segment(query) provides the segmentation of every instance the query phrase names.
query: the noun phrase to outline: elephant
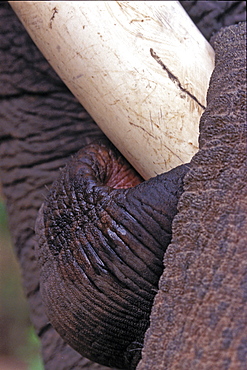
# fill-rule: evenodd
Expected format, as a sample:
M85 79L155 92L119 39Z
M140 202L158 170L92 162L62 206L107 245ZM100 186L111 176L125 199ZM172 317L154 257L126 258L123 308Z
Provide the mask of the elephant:
M30 307L30 316L42 345L42 355L46 369L106 369L110 367L137 369L224 369L244 369L247 360L246 313L245 303L247 298L246 253L246 143L245 40L245 24L234 25L245 20L245 1L210 2L184 1L182 5L216 50L216 66L211 79L207 99L207 107L200 121L199 151L189 163L148 181L143 181L113 147L90 117L68 90L40 53L7 3L0 3L0 67L1 104L0 115L0 175L8 213L10 229L16 254L22 270L24 290ZM73 177L73 190L79 198L77 172L84 171L89 179L85 186L85 194L93 206L96 198L106 196L103 228L109 224L109 215L126 220L126 228L112 231L113 240L120 233L134 235L146 266L138 264L140 279L133 266L126 284L134 289L127 300L122 321L126 323L130 311L142 314L126 334L130 337L129 342L123 337L125 352L119 351L117 338L109 349L107 341L97 342L94 351L86 345L81 356L77 339L79 330L58 315L62 309L69 311L65 295L71 294L70 290L63 292L63 300L52 281L58 268L52 257L60 255L64 264L69 255L56 249L56 243L51 242L56 235L49 231L51 223L57 231L57 226L49 211L62 201L56 196L72 188L66 181ZM98 167L104 163L105 154L118 163L122 177L107 176ZM145 218L145 228L140 232L134 227L123 213L117 213L114 207L116 203L126 209L125 200L131 198L129 213L141 225ZM114 305L122 306L125 298L123 284L117 287L106 275L106 281L98 279L97 284L112 284L112 294L120 298ZM121 255L121 263L108 251L115 273L119 280L123 279L122 266L131 247ZM102 254L99 260L92 249L89 257L94 259L97 273L102 275L110 268ZM70 273L70 281L76 278L77 269L66 270L62 265L61 285ZM106 317L96 310L100 320L95 321L99 333L104 333ZM94 285L95 274L88 266L85 276ZM98 175L96 192L91 195L91 184L95 190L95 179L92 175L92 168ZM102 155L91 166L99 144ZM149 240L155 251L145 252L145 245ZM139 298L134 284L143 286L143 293ZM131 181L123 184L126 172L131 175ZM92 341L90 324L86 336ZM78 311L71 311L69 318L77 316ZM102 186L102 177L111 181ZM52 308L53 312L45 312L44 306ZM89 312L94 309L89 299ZM76 302L76 290L72 294ZM135 301L139 307L135 312ZM42 270L47 264L49 269ZM64 223L61 228L68 228Z

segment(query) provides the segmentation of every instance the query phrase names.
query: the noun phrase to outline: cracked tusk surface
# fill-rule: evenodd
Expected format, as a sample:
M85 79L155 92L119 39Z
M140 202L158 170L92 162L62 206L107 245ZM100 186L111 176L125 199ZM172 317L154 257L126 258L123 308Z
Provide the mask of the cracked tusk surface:
M199 120L206 104L206 96L210 77L214 67L214 52L212 48L177 1L95 1L63 2L9 1L12 7L38 47L65 83L108 137L143 177L147 179L189 161L198 149Z

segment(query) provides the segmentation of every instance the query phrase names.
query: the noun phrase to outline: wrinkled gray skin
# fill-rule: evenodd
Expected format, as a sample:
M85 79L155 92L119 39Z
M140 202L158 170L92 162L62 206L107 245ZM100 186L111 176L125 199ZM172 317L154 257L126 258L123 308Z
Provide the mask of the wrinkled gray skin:
M240 125L236 125L240 116L236 113L235 127L227 133L206 125L207 114L201 122L201 129L206 128L201 135L201 152L192 160L193 167L187 178L185 192L174 224L173 241L165 256L165 272L160 282L160 290L156 298L151 318L151 326L147 334L143 354L139 369L163 368L194 369L224 368L243 368L247 361L246 356L247 338L242 335L247 323L243 304L246 300L246 264L243 271L243 264L246 260L243 227L245 221L246 204L243 197L240 213L239 193L243 195L247 188L238 180L244 173L243 162L238 159L238 141L225 146L229 150L236 149L232 158L222 149L222 158L213 149L224 145L221 141L229 142L231 137L244 138L244 131L238 136ZM33 44L8 4L0 3L0 137L1 179L8 212L10 228L17 256L23 272L23 284L30 308L31 319L41 340L43 357L46 369L102 369L106 367L95 364L84 358L65 344L49 323L43 310L39 289L39 276L34 253L34 227L38 210L48 192L48 188L57 177L59 168L65 165L68 159L84 145L102 134L98 128L52 70ZM245 2L203 2L189 1L182 4L208 39L223 26L236 23L245 19ZM217 74L208 101L212 106L216 104L213 98L216 90L222 89L222 81L217 82ZM226 106L228 116L222 116L223 121L235 113L230 94ZM230 81L224 88L226 99L234 87ZM224 168L223 163L227 167L228 177L219 177ZM232 189L234 184L240 184L242 192ZM223 99L217 100L219 114ZM233 294L233 306L229 300L229 294ZM236 74L238 69L233 64L232 69ZM216 165L212 158L220 159ZM210 245L215 252L210 254ZM196 240L197 249L192 248ZM239 296L233 292L243 292ZM216 153L211 157L208 152ZM200 212L208 208L209 212ZM227 354L222 357L222 350ZM163 325L165 316L167 324Z

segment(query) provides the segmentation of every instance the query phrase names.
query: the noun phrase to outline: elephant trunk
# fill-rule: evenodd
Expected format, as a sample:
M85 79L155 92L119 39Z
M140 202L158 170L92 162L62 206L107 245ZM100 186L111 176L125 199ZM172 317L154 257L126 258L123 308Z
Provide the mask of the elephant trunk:
M103 365L134 369L140 359L143 339L149 324L149 318L154 297L158 289L158 282L163 270L163 255L171 239L171 226L173 218L177 211L177 201L182 192L182 180L189 167L183 165L165 174L144 182L121 156L117 150L103 141L98 144L92 144L82 149L61 172L59 179L55 182L47 199L41 209L37 221L36 232L39 237L39 248L37 252L41 269L40 285L42 297L47 315L55 329L72 347L86 357Z

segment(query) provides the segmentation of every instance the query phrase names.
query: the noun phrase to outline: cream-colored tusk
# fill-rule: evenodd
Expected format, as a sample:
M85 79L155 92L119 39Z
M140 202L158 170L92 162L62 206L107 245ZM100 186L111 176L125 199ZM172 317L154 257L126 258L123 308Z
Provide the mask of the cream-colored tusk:
M18 2L10 1L11 5L38 47L65 83L109 138L145 179L166 171L183 163L188 162L198 149L199 120L206 104L206 95L210 77L214 66L214 51L193 23L178 1L65 1L58 2L22 1Z

